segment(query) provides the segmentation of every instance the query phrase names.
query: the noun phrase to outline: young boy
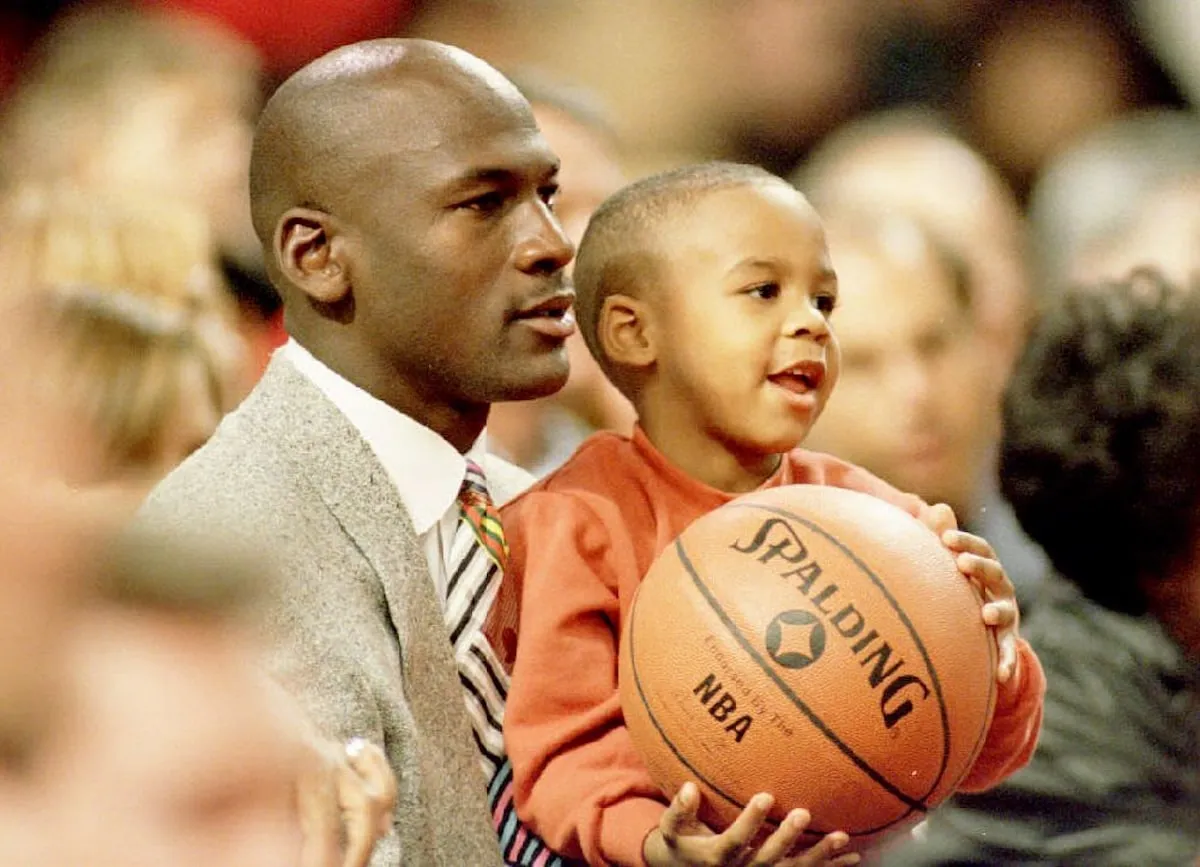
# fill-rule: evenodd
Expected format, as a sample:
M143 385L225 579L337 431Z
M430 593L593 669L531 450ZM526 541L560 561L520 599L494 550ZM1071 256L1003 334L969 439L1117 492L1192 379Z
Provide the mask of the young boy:
M754 167L718 163L673 170L635 183L610 198L594 215L581 244L575 272L578 322L589 346L612 381L635 405L640 422L631 439L604 432L585 442L567 464L507 506L502 515L511 550L506 577L518 583L522 598L518 650L505 723L519 813L557 850L596 865L788 864L854 864L858 856L835 854L848 841L844 833L830 834L803 856L791 851L809 816L796 809L755 852L749 848L773 801L768 793L756 795L732 827L718 835L697 821L698 793L688 783L669 806L647 774L623 725L616 676L619 632L635 590L656 555L696 518L747 491L793 483L827 484L864 491L903 507L929 525L958 556L959 568L986 591L983 620L995 630L1000 649L998 705L987 743L963 788L989 787L1025 763L1033 751L1040 722L1043 679L1037 659L1017 634L1017 611L1011 584L986 541L956 530L952 511L900 493L865 471L831 457L797 450L836 383L840 352L829 323L838 291L819 219L803 197L785 181Z

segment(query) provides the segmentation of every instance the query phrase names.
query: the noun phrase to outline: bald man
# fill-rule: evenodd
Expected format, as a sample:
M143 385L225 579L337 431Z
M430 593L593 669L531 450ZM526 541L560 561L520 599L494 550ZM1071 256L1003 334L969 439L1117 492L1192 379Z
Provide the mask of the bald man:
M141 514L146 524L210 528L249 539L273 555L286 586L270 617L274 670L326 732L341 737L363 736L385 747L400 782L393 834L381 841L371 865L489 865L503 862L492 820L504 830L510 861L538 855L537 840L514 832L500 731L505 670L513 651L512 616L494 583L462 600L465 576L504 558L463 539L457 499L466 479L500 503L526 485L528 475L487 455L483 433L491 402L547 396L561 387L569 374L565 341L574 329L564 271L574 252L552 212L558 166L523 96L495 70L461 50L418 40L378 40L337 49L296 73L276 91L261 115L251 159L252 214L272 281L282 295L291 341L277 352L259 385L210 442L154 491Z

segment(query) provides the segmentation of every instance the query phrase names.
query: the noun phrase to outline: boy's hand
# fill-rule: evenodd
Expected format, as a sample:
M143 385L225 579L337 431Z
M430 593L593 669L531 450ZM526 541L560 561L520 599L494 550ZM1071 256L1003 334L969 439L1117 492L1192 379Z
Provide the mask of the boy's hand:
M923 522L934 531L942 542L954 555L960 572L975 584L983 597L982 614L983 622L994 631L998 648L997 681L1003 684L1013 676L1017 663L1017 645L1019 622L1019 612L1013 586L991 545L981 537L958 530L952 510L943 503L929 508L922 517Z
M805 810L792 810L776 831L755 849L753 843L773 804L773 797L763 792L755 795L732 825L724 833L716 834L696 818L700 795L693 783L686 783L675 797L660 821L660 826L647 837L643 853L649 867L787 867L846 867L859 863L858 854L835 855L849 840L843 832L832 832L807 851L794 853L796 842L812 818Z

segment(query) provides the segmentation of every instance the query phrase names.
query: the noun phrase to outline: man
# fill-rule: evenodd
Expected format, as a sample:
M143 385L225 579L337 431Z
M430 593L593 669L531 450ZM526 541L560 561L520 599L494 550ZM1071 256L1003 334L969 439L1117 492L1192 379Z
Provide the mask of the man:
M563 270L574 252L551 211L559 162L543 141L524 97L495 70L461 50L418 40L381 40L346 46L313 62L283 84L263 109L251 160L251 208L270 276L284 299L286 323L293 340L276 354L259 385L208 444L157 489L143 510L146 524L214 526L268 548L283 576L282 601L270 611L276 673L328 735L366 737L384 746L400 781L394 833L378 845L373 865L486 865L500 862L480 767L491 777L504 763L500 731L505 663L511 662L513 611L495 597L504 548L492 522L473 537L463 516L495 515L481 493L502 501L528 482L527 474L485 455L482 435L491 402L544 396L562 387L568 372L565 341L574 328Z

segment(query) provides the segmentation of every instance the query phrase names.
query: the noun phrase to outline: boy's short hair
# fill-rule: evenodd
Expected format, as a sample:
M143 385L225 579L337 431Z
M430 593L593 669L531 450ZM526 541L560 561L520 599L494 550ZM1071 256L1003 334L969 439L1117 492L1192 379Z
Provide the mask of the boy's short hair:
M1200 291L1175 288L1155 272L1143 268L1124 281L1075 288L1047 302L1012 377L1005 401L1000 466L1002 487L1025 531L1043 547L1056 569L1093 600L1113 610L1140 616L1147 608L1144 581L1159 578L1188 551L1200 529L1200 299Z
M577 321L586 344L608 377L628 397L628 385L603 352L598 335L600 313L608 296L619 294L640 298L655 284L665 279L666 258L660 244L661 230L683 211L715 192L749 185L780 184L794 190L787 181L757 166L720 161L688 165L655 174L630 184L608 198L593 214L579 246L574 269Z

